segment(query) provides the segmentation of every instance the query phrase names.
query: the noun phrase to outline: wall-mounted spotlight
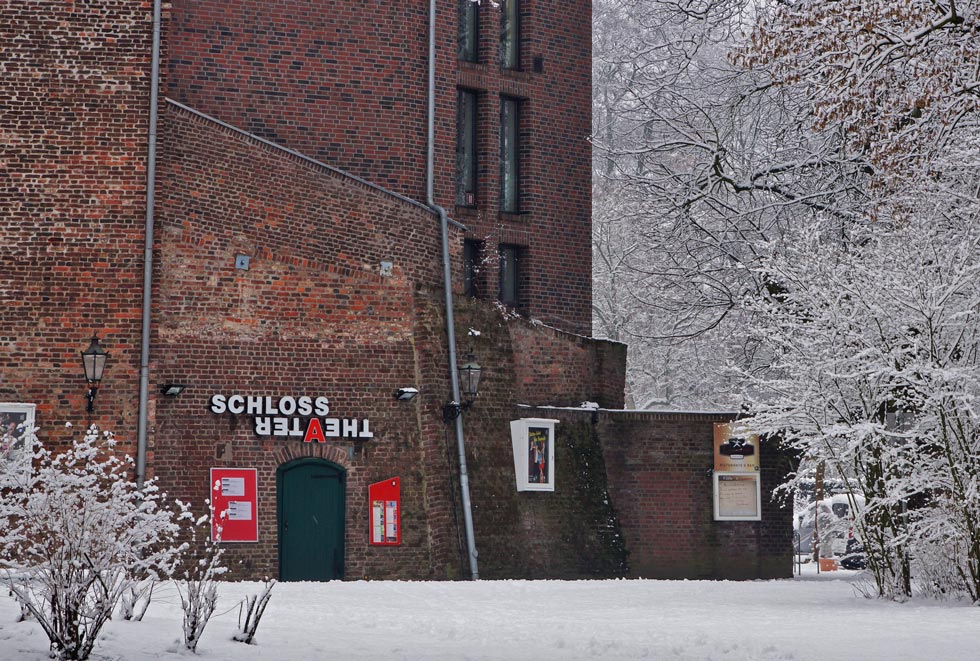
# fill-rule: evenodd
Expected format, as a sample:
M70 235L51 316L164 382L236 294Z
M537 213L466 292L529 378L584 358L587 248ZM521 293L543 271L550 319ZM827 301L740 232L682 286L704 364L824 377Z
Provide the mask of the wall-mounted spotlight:
M419 391L413 387L408 387L404 388L399 388L395 391L394 396L397 400L402 401L411 401L417 396Z
M187 386L185 384L171 383L165 383L160 388L161 394L170 397L175 397L181 394Z
M98 336L94 333L89 347L81 353L85 377L88 384L87 399L87 412L92 413L94 409L93 404L99 385L103 377L109 353L100 345Z

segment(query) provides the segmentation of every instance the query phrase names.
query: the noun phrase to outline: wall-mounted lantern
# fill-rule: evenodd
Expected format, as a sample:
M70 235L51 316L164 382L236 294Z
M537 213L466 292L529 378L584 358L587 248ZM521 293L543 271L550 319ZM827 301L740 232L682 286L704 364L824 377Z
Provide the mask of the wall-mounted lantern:
M471 403L478 395L480 379L482 375L482 367L476 362L473 354L469 353L467 357L467 362L462 366L458 368L460 385L461 391Z
M460 390L465 399L462 403L451 401L444 406L443 413L444 420L447 424L456 419L461 413L472 405L474 399L478 396L480 379L482 375L482 367L476 362L473 354L469 352L465 364L458 368Z
M94 334L89 347L81 353L85 377L88 384L87 399L87 413L93 413L93 404L99 385L103 377L109 353L100 345L98 336Z
M160 391L162 395L170 397L175 397L181 394L187 386L185 384L175 383L166 383L160 386Z

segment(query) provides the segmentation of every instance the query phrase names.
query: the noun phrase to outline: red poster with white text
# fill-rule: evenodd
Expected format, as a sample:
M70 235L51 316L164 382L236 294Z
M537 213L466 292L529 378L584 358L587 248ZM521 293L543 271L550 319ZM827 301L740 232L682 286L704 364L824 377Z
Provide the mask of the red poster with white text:
M400 477L395 477L369 485L370 539L370 545L380 545L395 546L400 544L401 538L400 513L401 504L400 499Z
M210 468L211 485L210 496L214 515L212 519L212 540L223 542L258 542L257 513L257 468Z

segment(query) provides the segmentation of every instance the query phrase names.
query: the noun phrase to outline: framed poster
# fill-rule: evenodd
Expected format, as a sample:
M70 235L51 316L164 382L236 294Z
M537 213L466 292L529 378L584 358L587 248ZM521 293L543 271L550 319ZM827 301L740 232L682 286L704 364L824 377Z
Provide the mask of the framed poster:
M758 435L750 433L746 425L735 422L729 423L715 423L714 428L714 470L724 472L755 473L760 471L760 451Z
M759 474L720 472L716 471L713 476L714 486L714 520L719 521L756 521L761 520L761 482Z
M555 491L554 444L554 427L558 420L530 418L511 421L512 442L515 466L517 491Z
M370 544L378 546L395 546L400 545L401 537L400 514L400 477L395 477L369 485L370 537Z
M212 521L212 541L218 541L218 527L221 526L220 542L258 542L257 511L257 468L210 468L211 488L211 500L214 510Z
M0 403L0 469L4 470L11 469L29 471L31 463L32 445L29 441L32 436L35 425L35 405L23 403Z

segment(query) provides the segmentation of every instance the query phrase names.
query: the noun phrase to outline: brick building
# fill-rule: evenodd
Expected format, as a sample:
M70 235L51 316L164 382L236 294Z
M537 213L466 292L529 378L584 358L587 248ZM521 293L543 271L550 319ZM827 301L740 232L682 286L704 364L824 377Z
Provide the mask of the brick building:
M0 6L0 236L0 415L32 416L43 442L59 447L79 434L82 420L114 430L124 451L138 457L138 476L156 476L170 494L200 504L211 495L214 468L254 471L255 499L238 495L240 473L227 473L226 495L250 504L236 509L235 521L253 521L255 541L227 544L237 578L278 574L286 578L450 578L467 575L456 439L443 411L452 398L450 337L487 367L478 400L464 413L474 529L483 577L630 575L629 554L645 559L641 575L730 575L716 563L670 561L638 551L666 531L637 522L631 463L616 449L620 432L640 449L652 435L641 429L603 431L617 415L524 406L576 407L585 400L611 410L622 406L625 346L589 338L591 306L589 110L590 3L510 0L500 6L438 0L432 24L427 2L317 3L300 0L172 0L38 0L29 12L10 3ZM515 492L509 423L518 417L561 418L555 432L555 492ZM731 524L734 548L772 559L757 575L779 575L788 545L764 523ZM89 415L78 353L96 332L109 352L108 366ZM700 542L716 528L704 514L702 486L692 484L670 497L697 503L687 553L700 555ZM399 485L398 530L385 528L389 495L369 500L369 485L387 485L396 477ZM439 208L444 209L455 318L450 335L444 291L443 232ZM687 470L703 472L705 459L695 450ZM392 396L405 387L420 391L410 402ZM327 518L329 531L297 521ZM672 420L658 420L660 435L673 433ZM164 394L169 385L185 386L180 395ZM760 542L745 546L743 529Z

